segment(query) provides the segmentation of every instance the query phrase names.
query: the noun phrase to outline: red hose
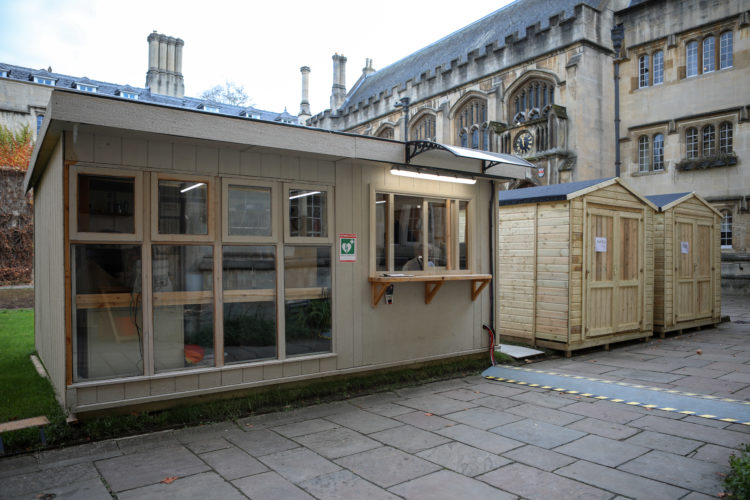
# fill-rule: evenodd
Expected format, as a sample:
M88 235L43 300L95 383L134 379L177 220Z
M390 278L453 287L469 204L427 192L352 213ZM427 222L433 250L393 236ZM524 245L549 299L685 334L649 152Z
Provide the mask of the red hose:
M495 341L495 334L493 330L487 325L483 325L483 329L487 330L489 337L489 345L490 355L492 366L496 366L497 364L494 353Z

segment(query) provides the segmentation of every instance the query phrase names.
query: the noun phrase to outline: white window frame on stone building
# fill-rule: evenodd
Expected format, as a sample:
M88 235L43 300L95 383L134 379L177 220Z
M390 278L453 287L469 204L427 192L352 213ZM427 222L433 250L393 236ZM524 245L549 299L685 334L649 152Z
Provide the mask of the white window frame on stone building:
M685 63L686 71L685 76L688 78L704 74L712 73L718 70L723 70L731 68L733 64L733 32L730 30L721 32L718 44L716 34L708 34L700 40L693 39L686 42L685 47Z
M98 87L94 85L83 83L76 83L76 90L87 92L96 93L98 89Z
M664 135L660 133L653 135L653 146L652 167L653 171L664 171Z
M649 86L649 79L650 81L649 72L649 55L646 54L639 57L638 62L638 68L639 76L638 80L639 84L639 88L644 88Z
M720 34L720 38L719 61L720 59L719 68L721 70L731 68L733 65L733 31L726 31Z
M649 152L650 148L649 137L646 135L641 135L638 139L638 171L642 173L648 172L650 169L650 154Z
M732 213L729 209L725 209L721 211L722 217L720 225L720 241L722 249L733 249L732 234Z
M723 154L731 154L733 151L733 125L729 122L721 122L719 125L719 152Z
M664 52L661 50L655 51L652 57L653 61L652 78L654 86L663 84L664 80Z
M712 72L716 70L716 51L715 36L708 36L702 40L702 70L703 74Z
M34 83L46 85L51 86L55 86L57 80L53 78L48 77L34 76Z

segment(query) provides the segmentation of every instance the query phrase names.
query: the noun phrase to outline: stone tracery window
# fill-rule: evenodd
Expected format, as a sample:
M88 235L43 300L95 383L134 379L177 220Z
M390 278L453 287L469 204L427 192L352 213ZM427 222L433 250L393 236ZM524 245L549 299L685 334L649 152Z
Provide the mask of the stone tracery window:
M548 107L554 103L554 85L549 81L542 79L532 79L525 83L515 91L508 102L510 113L509 122L517 124L522 123L537 118L546 116Z
M427 114L417 120L411 127L411 132L410 137L414 140L421 140L436 141L436 120L434 115Z
M379 131L377 132L376 137L388 139L394 139L394 131L393 127L388 126L383 128Z
M475 149L489 150L490 135L488 131L484 132L489 125L487 118L487 107L485 99L473 98L466 103L458 112L454 120L456 124L456 134L460 146Z

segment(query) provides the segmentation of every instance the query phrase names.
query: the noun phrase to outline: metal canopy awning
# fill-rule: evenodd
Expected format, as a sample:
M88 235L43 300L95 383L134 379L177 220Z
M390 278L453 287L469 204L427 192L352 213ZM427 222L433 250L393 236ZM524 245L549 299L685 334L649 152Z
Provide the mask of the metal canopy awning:
M473 172L482 176L500 178L527 178L527 171L522 169L535 168L534 165L521 158L512 155L490 152L427 141L418 140L405 143L405 163L409 165L422 166L430 166L412 162L416 157L425 153L436 151L443 151L451 153L456 158L479 161L481 168L481 172ZM514 167L502 169L497 167L503 166ZM467 174L472 173L466 170Z

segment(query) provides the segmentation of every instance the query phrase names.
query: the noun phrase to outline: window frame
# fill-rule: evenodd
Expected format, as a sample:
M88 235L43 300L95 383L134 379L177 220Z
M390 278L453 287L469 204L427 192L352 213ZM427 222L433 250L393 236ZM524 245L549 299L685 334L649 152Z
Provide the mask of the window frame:
M80 241L91 242L95 241L106 242L143 242L143 209L144 205L143 194L143 171L120 169L115 170L103 167L75 164L69 168L69 233L71 242ZM78 178L79 174L84 174L117 178L132 177L134 184L134 233L118 233L86 232L78 230Z
M733 30L729 30L721 33L719 37L719 70L729 69L733 67ZM725 43L725 40L729 40L729 43ZM728 64L724 63L728 60Z
M700 151L701 153L699 134L697 127L693 126L694 127L687 127L685 130L685 157L688 159L696 159L700 157Z
M43 85L51 86L55 86L57 81L57 79L49 77L38 76L34 76L33 78L35 83Z
M649 54L643 54L638 59L638 82L639 88L645 88L649 87L650 83Z
M221 177L221 224L222 228L221 241L226 243L265 244L274 244L279 241L281 234L279 215L282 211L280 197L276 195L281 188L281 182L263 181L243 178ZM229 190L230 186L269 188L271 200L271 236L251 236L229 235Z
M712 73L712 72L716 71L716 41L714 35L709 35L704 38L701 43L701 64L700 66L702 74ZM710 67L706 65L710 63Z
M715 155L717 150L716 132L716 128L712 122L702 127L700 136L701 144L701 156L706 157ZM706 152L708 148L710 152Z
M215 178L208 176L200 176L176 173L153 172L151 176L150 209L151 239L155 242L194 243L213 242L215 238L215 231L217 212L216 206ZM158 189L160 180L202 182L207 185L206 217L207 229L207 234L159 234L159 202Z
M720 222L720 249L733 249L733 215L731 209L724 209L720 211L722 215ZM726 227L729 231L724 231ZM728 234L728 237L723 235ZM724 242L728 241L728 243Z
M651 166L653 172L660 172L665 170L664 159L664 143L665 139L663 134L658 133L653 136L652 141L652 162ZM660 145L657 150L657 138L660 138Z
M664 82L664 54L663 50L658 50L653 53L652 58L652 82L653 86L662 85ZM657 74L659 78L657 80Z
M332 244L334 241L335 226L334 221L334 189L331 185L297 182L287 182L282 183L281 196L283 223L283 242L287 244L318 244L327 243ZM290 222L289 190L292 189L314 190L326 194L326 216L327 236L290 236L291 225Z
M733 153L733 130L734 126L732 122L724 121L719 124L719 129L718 152L721 154L729 154Z
M638 173L645 173L650 171L651 150L649 137L646 135L641 135L638 139Z
M686 78L696 77L700 74L699 69L701 66L698 59L699 52L698 51L698 41L694 40L689 40L685 46L685 56Z

